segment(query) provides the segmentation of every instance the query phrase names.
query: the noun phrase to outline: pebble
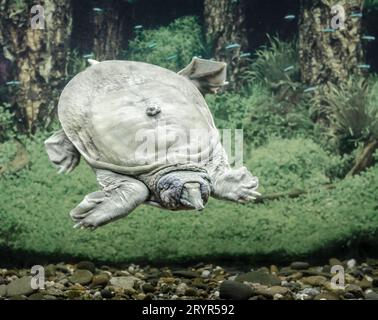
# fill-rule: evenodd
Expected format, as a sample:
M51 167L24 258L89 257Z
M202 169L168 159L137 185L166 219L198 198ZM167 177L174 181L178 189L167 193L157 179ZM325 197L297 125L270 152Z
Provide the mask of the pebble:
M181 283L177 286L176 290L176 294L180 296L184 296L186 292L186 291L188 288L187 284L183 283Z
M208 270L203 270L201 274L201 277L204 278L208 278L210 276L211 272Z
M311 285L314 286L321 286L327 282L327 279L323 276L308 276L310 277L305 277L300 280L305 284Z
M308 269L310 265L308 264L310 263L304 262L295 262L291 263L290 267L295 270L297 270Z
M351 259L347 261L347 266L349 269L353 269L356 265L356 261L355 259Z
M96 268L94 264L95 263L93 263L89 261L82 261L78 263L76 267L78 269L91 271L89 272L94 273L96 272Z
M101 286L105 287L108 283L110 279L109 275L106 273L100 273L102 274L95 275L92 280L92 286Z
M139 279L133 276L123 276L119 277L114 277L110 279L110 284L113 286L118 287L124 289L133 289L135 284L139 281Z
M177 277L181 277L190 279L198 277L198 273L190 270L179 270L177 271L173 271L172 274Z
M257 283L261 284L266 285L276 286L281 284L281 279L274 275L267 273L259 271L250 271L252 272L245 273L238 276L237 276L235 280L241 282L246 282Z
M27 296L31 294L35 291L31 286L31 282L32 278L30 276L26 276L19 279L14 280L7 285L7 296L9 297L20 296L22 295Z
M69 277L69 280L73 283L77 283L83 285L89 284L92 281L93 275L91 271L82 269L79 269L75 271L72 276Z
M365 294L365 299L368 300L378 300L378 293L374 292L375 291L371 291Z
M246 300L250 298L253 294L253 291L251 287L245 284L241 283L237 281L236 281L227 280L223 281L220 287L219 295L221 299L240 300Z

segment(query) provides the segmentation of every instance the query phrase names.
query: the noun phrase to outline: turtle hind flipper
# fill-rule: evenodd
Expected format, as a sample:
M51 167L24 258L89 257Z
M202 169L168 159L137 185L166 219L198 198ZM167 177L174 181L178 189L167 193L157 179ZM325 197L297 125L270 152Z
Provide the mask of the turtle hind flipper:
M59 174L64 172L68 173L74 170L80 161L80 154L72 143L65 134L63 130L60 130L52 135L52 136L45 141L45 148L47 152L49 158L52 163L59 168Z

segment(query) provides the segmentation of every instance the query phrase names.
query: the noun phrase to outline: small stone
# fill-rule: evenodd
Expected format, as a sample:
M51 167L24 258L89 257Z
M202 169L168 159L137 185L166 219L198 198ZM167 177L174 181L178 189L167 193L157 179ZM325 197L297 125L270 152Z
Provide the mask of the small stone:
M92 280L92 286L101 286L105 287L108 283L110 279L109 275L106 273L100 273L102 274L95 275Z
M354 294L350 292L347 292L343 294L344 299L355 299L355 298Z
M45 300L57 300L57 298L55 296L51 295L44 295L43 298Z
M347 261L347 266L349 269L353 269L356 265L356 261L355 259L351 259Z
M330 258L329 261L329 265L332 266L338 265L342 266L342 263L339 259L335 258Z
M305 285L306 284L313 286L321 286L328 281L327 280L324 276L310 276L308 277L302 278L301 282L302 281Z
M203 270L202 274L201 272L201 277L203 278L207 278L210 276L211 272L208 270Z
M25 277L18 279L11 282L7 285L7 296L10 297L19 296L23 295L27 296L33 293L34 291L31 286L31 282L32 278L29 276Z
M91 273L95 273L96 272L96 268L94 264L92 262L88 261L82 261L78 263L76 267L77 267L77 269L83 270L87 270L91 272Z
M6 296L7 290L7 286L3 284L1 284L0 287L0 297L2 297Z
M339 297L337 295L330 293L322 293L318 295L313 299L318 300L339 300Z
M299 270L308 269L310 265L308 264L310 263L304 262L295 262L291 263L290 267L295 270Z
M69 290L65 292L66 297L69 299L75 299L81 297L84 293L84 291L80 290Z
M142 289L144 293L151 293L155 292L155 287L153 286L149 283L146 283L142 285Z
M96 291L93 295L93 298L97 300L101 299L102 297L102 296L100 291Z
M275 274L277 274L279 271L278 267L275 265L271 265L270 268L270 273Z
M219 291L220 297L221 299L242 300L246 300L248 299L252 296L253 292L252 288L245 284L241 283L237 281L236 281L227 280L223 281L220 287L220 293Z
M367 277L365 277L360 281L356 283L356 284L361 287L361 289L365 290L371 288L372 288L372 281L368 280Z
M173 271L172 274L177 277L181 277L190 279L198 277L198 273L190 270L179 270L177 271Z
M378 300L378 293L374 292L375 291L371 291L365 294L365 299L368 300Z
M196 289L194 288L190 288L190 286L187 290L186 288L185 294L186 296L195 297L199 294L198 293Z
M315 296L321 293L320 292L318 289L314 288L305 288L299 292L297 293L302 294L304 294L310 296Z
M247 273L239 275L235 278L235 281L257 283L265 285L277 286L281 285L281 280L276 276L268 273L256 271L252 271Z
M89 284L92 281L93 275L91 271L84 269L79 269L75 271L72 276L69 277L69 280L73 283L77 283L83 285Z
M44 300L44 295L42 293L38 292L37 293L31 294L28 298L28 300Z
M109 289L105 288L106 289L103 289L100 291L102 298L109 299L110 299L114 296L113 294Z
M188 288L187 284L183 283L181 283L177 286L176 290L176 294L180 296L186 295L185 294L185 293Z
M362 289L358 286L353 284L348 284L350 285L347 285L345 289L347 293L348 292L351 293L356 296L362 296L363 294L363 293Z
M133 289L136 282L140 281L139 279L133 276L123 276L119 277L114 277L110 280L110 284L113 286L118 287L124 289Z
M47 265L44 269L45 271L45 276L48 277L52 277L56 275L56 266L52 264Z

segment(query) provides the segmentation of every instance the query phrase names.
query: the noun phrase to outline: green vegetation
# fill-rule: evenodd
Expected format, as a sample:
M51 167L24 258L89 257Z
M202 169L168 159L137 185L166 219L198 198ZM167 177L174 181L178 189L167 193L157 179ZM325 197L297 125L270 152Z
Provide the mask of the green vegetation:
M176 71L178 71L187 65L191 60L193 56L199 56L203 54L205 50L201 27L195 17L184 17L176 20L168 26L153 30L144 30L138 31L134 40L130 41L128 50L124 52L124 59L136 61L141 61L158 65Z

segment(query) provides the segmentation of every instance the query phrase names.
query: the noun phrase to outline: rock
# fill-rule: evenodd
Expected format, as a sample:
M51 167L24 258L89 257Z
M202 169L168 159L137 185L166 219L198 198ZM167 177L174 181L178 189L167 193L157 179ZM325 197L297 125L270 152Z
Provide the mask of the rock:
M55 296L51 295L44 295L43 299L46 300L57 300L57 298Z
M347 266L349 269L353 269L356 265L357 263L355 259L351 259L347 261Z
M339 300L339 297L337 295L330 293L322 293L318 295L313 299L318 300Z
M185 296L194 297L196 297L198 294L197 290L194 288L188 287L190 288L186 289L185 294Z
M374 287L378 287L378 277L375 276L372 280L372 286Z
M372 281L369 281L365 276L362 280L357 282L356 285L357 285L362 288L361 289L365 290L371 288L372 288Z
M320 292L319 290L315 288L312 288L308 287L310 288L305 288L297 293L300 294L304 294L310 296L315 296L321 293Z
M45 276L48 277L52 277L56 275L56 266L52 264L47 265L44 269L45 271Z
M254 295L260 295L271 298L274 298L275 295L279 295L283 297L284 296L290 292L290 291L288 288L279 286L271 286L273 287L262 286L258 285L260 286L254 286Z
M348 285L347 285L345 289L347 293L348 292L351 293L355 296L357 297L361 297L363 296L363 292L361 288L358 285L350 284Z
M120 277L114 277L110 279L110 284L115 287L118 287L124 289L134 289L134 285L137 284L135 283L141 280L133 276L122 276Z
M247 282L263 284L264 285L277 286L281 285L281 279L276 276L268 273L256 271L252 271L250 272L238 275L235 279L235 281L242 282L248 281Z
M211 273L209 270L203 270L202 274L201 272L201 277L204 278L209 278L209 277Z
M6 284L5 283L5 281L3 277L1 275L0 278L0 285Z
M31 294L28 298L28 300L44 300L44 295L42 293L38 292L36 293Z
M27 276L10 282L7 286L7 296L10 297L19 296L23 295L27 296L31 294L35 291L31 286L31 281L32 277L28 276Z
M237 281L226 280L225 279L220 286L220 297L221 299L242 300L246 300L250 298L253 294L253 292L252 288L247 285L244 284Z
M181 277L190 279L198 277L198 273L190 270L179 270L177 271L173 271L172 274L177 277Z
M108 283L110 279L109 275L106 273L100 273L102 274L95 275L92 280L92 286L100 286L105 287Z
M278 274L279 270L277 266L275 265L271 265L270 268L270 273L274 274Z
M69 290L65 292L66 297L69 299L73 299L80 298L84 293L84 291L80 290Z
M302 281L305 285L306 284L313 286L321 286L328 281L327 280L324 276L310 276L308 277L302 278L301 282Z
M342 262L340 260L336 258L330 258L329 260L329 264L331 267L337 265L338 265L342 266Z
M180 296L186 295L185 294L185 293L188 288L187 284L183 283L181 283L177 286L176 290L176 294Z
M374 292L375 291L371 291L367 293L366 293L364 297L365 297L366 300L378 300L378 293Z
M7 292L7 286L3 284L1 284L0 287L0 297L5 297Z
M88 261L82 261L77 264L76 268L82 270L87 270L91 272L91 273L95 273L96 272L96 268L94 264L92 262Z
M308 264L310 263L304 262L295 262L291 263L290 267L295 270L299 270L308 269L310 265Z
M109 289L105 288L106 289L103 289L100 291L102 298L109 299L110 299L114 296L113 294Z
M144 293L151 293L155 292L155 287L149 283L146 283L142 285L142 289Z
M9 301L10 300L27 300L27 297L23 295L17 295L10 297Z
M73 283L77 283L83 285L89 284L92 281L93 275L91 271L82 269L79 269L75 271L72 276L69 277L69 280Z

